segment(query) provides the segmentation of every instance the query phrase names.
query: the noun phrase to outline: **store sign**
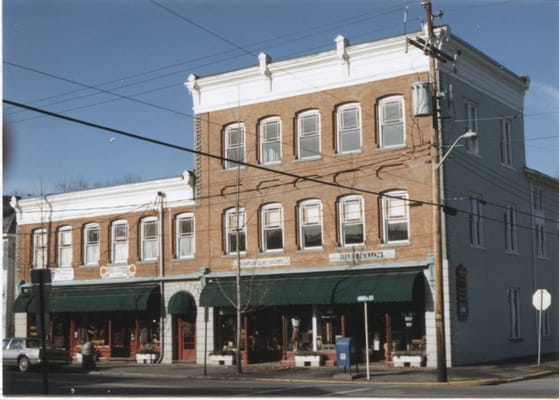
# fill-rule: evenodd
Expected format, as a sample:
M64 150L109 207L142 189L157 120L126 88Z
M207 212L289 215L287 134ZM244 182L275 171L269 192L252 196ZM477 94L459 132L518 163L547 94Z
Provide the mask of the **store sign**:
M136 265L132 264L128 266L104 266L100 267L100 274L102 279L128 278L134 277L136 273Z
M56 267L58 268L53 268L51 269L52 273L52 280L53 282L60 281L67 281L74 280L74 269L71 267Z
M290 257L277 257L273 258L263 258L253 259L241 260L241 268L270 267L277 267L288 266L291 264ZM237 268L237 263L235 260L232 267Z
M345 253L334 253L329 255L329 262L343 262L350 263L366 261L371 261L387 259L393 259L396 257L396 253L395 249L388 249L386 250L368 251Z

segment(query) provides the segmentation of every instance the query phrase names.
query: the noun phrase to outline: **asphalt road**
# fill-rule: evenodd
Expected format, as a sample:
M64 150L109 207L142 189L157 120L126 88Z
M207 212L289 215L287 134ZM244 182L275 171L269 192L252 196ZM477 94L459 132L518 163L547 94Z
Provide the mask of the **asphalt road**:
M62 368L48 374L48 395L58 395L137 396L174 396L189 397L226 396L249 397L349 397L450 398L559 398L559 374L537 379L490 386L466 386L404 383L400 384L388 384L368 382L339 382L327 383L323 382L309 383L194 379L188 380L175 377L167 378L152 378L111 375L101 375L71 372ZM12 370L4 371L3 379L3 392L4 396L15 395L44 395L43 375L38 371L23 373Z

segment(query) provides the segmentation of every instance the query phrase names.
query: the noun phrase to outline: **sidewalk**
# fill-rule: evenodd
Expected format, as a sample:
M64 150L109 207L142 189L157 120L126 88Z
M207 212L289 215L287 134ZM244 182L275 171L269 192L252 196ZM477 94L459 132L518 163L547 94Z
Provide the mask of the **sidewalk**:
M203 365L191 364L138 364L131 362L110 361L98 363L95 370L88 373L92 374L118 376L132 376L155 377L163 379L168 378L242 380L290 381L295 382L353 382L362 383L367 382L365 365L360 364L357 372L354 367L351 375L338 371L335 367L301 368L280 366L276 363L256 364L243 367L243 373L238 375L236 366L220 366L208 365L205 372ZM535 363L519 363L480 365L448 368L448 383L437 382L437 370L432 368L388 368L380 364L370 364L370 383L397 384L421 384L488 385L520 380L532 379L553 374L559 372L559 361L544 362L539 368ZM81 364L73 364L70 368L82 371Z

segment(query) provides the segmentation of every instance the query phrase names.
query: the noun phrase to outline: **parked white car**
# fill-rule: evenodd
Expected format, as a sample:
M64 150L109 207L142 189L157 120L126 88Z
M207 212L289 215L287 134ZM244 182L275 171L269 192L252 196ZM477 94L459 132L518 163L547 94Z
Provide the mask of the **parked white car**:
M3 341L3 360L4 366L17 366L21 372L25 372L29 370L31 366L38 365L42 363L44 359L41 347L41 340L38 338L5 338ZM47 347L47 361L49 365L68 365L72 360L67 349L61 348Z

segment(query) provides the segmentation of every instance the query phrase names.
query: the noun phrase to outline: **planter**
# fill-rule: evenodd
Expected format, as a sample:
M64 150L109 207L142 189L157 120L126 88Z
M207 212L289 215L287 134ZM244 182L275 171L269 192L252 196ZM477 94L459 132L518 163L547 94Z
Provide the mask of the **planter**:
M209 355L208 361L210 364L217 365L225 365L230 366L235 364L234 360L235 356L231 355Z
M136 354L136 359L137 363L144 364L151 364L155 362L157 358L157 354L151 353L147 353L143 354Z
M298 367L320 367L321 357L320 355L295 355L295 366Z
M424 355L404 354L393 354L392 360L394 367L420 367L424 365Z

